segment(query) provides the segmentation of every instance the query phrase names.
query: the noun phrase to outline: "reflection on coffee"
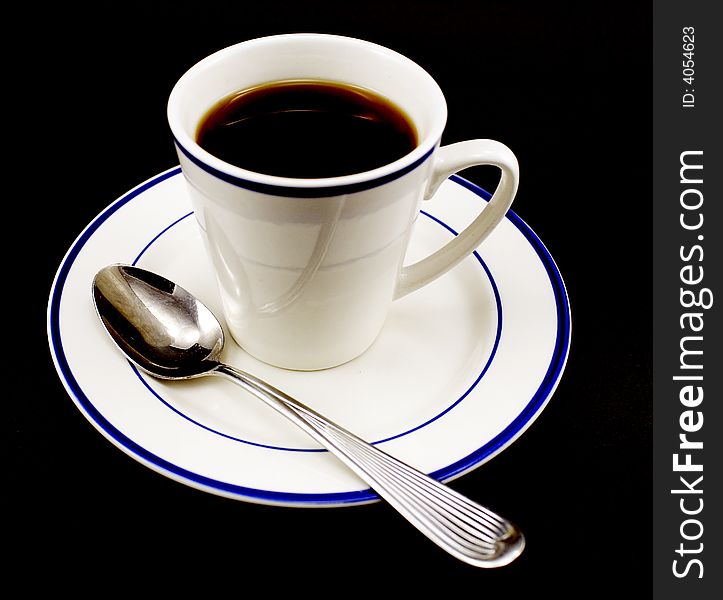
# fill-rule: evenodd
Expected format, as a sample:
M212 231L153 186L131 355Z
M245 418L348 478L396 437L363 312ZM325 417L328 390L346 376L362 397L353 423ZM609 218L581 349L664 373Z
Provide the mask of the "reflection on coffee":
M273 82L237 92L220 100L203 116L196 133L197 142L205 150L228 163L259 173L292 178L327 178L363 172L391 163L412 151L418 143L416 129L408 116L389 100L370 90L337 82L310 80L289 80Z

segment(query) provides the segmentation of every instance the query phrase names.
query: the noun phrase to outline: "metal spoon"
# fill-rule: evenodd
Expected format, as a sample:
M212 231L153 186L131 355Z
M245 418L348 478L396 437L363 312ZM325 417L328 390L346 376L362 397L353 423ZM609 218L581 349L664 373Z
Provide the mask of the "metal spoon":
M462 561L480 567L498 567L513 561L524 549L524 536L511 523L446 486L402 462L335 424L281 391L253 376L220 362L224 341L223 329L207 307L181 287L154 273L133 266L111 265L99 271L93 280L93 297L98 315L113 340L127 358L152 376L171 380L213 375L225 377L265 402L295 423L336 456L423 533L442 548Z

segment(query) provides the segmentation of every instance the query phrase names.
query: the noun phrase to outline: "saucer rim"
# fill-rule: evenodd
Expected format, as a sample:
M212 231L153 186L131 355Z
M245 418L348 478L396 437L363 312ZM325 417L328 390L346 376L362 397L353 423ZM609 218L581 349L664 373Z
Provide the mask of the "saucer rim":
M193 487L231 498L265 504L306 507L341 506L362 504L376 501L380 498L370 489L347 492L315 493L281 492L246 487L212 479L173 464L147 450L118 430L98 411L82 389L73 375L64 352L60 330L60 304L66 279L75 260L83 247L101 225L120 208L147 190L182 172L178 166L160 173L135 187L103 209L78 236L66 253L56 273L50 292L47 315L48 340L55 367L66 390L84 415L109 441L134 458L159 473ZM559 383L569 355L571 336L571 311L565 284L554 260L538 236L517 214L510 209L506 216L532 247L541 261L551 284L557 312L556 340L548 368L535 393L513 421L493 438L472 453L428 475L441 481L450 481L472 470L492 458L512 443L534 422L551 398ZM457 175L448 178L486 201L491 198L491 194L475 184Z

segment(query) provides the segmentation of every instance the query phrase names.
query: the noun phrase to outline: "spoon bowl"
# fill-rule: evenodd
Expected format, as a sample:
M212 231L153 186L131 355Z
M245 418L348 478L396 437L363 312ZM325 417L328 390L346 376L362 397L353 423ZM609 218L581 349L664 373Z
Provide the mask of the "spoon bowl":
M219 322L208 308L183 288L159 275L137 267L118 264L102 268L93 279L92 293L98 316L115 344L128 359L150 375L167 380L180 380L210 375L223 377L239 385L252 395L262 400L300 427L368 484L414 526L444 550L466 563L483 568L497 567L508 564L522 552L525 544L524 536L512 523L337 425L290 396L252 375L225 364L220 359L224 344L224 334Z
M93 297L98 314L110 336L123 353L141 369L153 376L165 379L184 379L203 376L217 367L224 344L224 333L218 321L207 307L183 288L152 272L132 266L111 265L98 272L93 281Z

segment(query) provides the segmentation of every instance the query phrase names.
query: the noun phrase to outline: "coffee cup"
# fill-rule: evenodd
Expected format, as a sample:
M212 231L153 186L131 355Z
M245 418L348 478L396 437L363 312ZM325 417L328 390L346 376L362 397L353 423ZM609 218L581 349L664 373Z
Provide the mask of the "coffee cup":
M245 41L214 53L190 68L173 87L168 104L168 119L194 211L217 282L226 324L235 341L254 357L269 364L293 370L317 370L336 366L358 357L370 347L381 331L392 302L432 282L473 252L503 218L515 195L518 183L518 162L510 149L498 141L479 139L439 146L447 115L446 99L437 83L422 67L393 50L363 40L327 34L286 34ZM198 141L199 126L218 102L249 90L284 82L323 83L367 91L397 107L413 125L416 137L408 152L377 166L364 166L360 171L322 177L315 173L277 174L251 169L209 151ZM404 257L420 207L450 175L473 165L494 165L501 170L500 182L489 203L466 229L437 251L413 265L404 266ZM282 135L263 142L288 160L289 146ZM351 135L335 150L340 153L357 142ZM252 155L257 137L239 138L248 141L247 154ZM296 151L303 154L305 146L295 138ZM362 154L382 153L371 145Z

